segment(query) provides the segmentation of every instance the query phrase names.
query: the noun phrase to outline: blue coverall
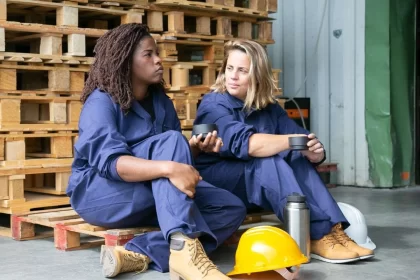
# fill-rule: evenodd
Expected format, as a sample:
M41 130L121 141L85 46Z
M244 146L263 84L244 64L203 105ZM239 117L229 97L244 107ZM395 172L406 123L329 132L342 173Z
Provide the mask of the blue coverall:
M311 230L311 238L316 240L331 232L332 225L341 222L344 228L350 225L325 186L314 165L298 151L287 150L273 156L262 158L253 157L248 154L250 136L255 133L276 134L309 134L309 132L296 124L278 104L272 104L261 110L252 110L247 112L243 109L244 102L227 93L212 93L205 94L198 108L195 124L215 123L218 127L219 135L223 141L224 145L218 154L200 154L196 159L196 166L204 180L216 186L230 191L242 199L248 208L257 206L273 211L279 219L283 221L283 209L287 201L287 196L295 192L306 196L310 210Z
M123 154L151 160L168 160L192 165L192 157L190 147L185 137L181 134L180 123L172 102L163 92L153 92L153 106L156 118L153 123L151 116L138 102L134 102L126 115L107 93L95 90L89 97L83 107L79 123L79 138L75 146L75 155L67 191L72 207L87 222L95 225L112 228L151 226L159 226L161 231L150 232L136 237L126 244L126 249L147 255L152 259L151 268L163 272L169 271L169 235L178 230L191 237L199 237L207 253L211 252L238 229L246 216L246 209L242 201L230 192L201 181L197 184L195 198L191 199L178 189L166 178L161 178L150 181L133 183L122 181L116 170L117 158Z

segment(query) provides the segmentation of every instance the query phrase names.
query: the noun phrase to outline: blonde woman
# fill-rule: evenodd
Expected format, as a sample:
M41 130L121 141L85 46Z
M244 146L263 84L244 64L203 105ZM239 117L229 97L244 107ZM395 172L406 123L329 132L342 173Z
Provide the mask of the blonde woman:
M266 52L262 46L255 42L247 40L229 41L225 46L225 56L221 70L211 92L204 97L198 109L196 123L214 123L218 126L219 134L224 144L218 153L206 154L202 153L196 159L196 166L204 180L230 191L242 199L248 208L259 207L272 210L281 221L288 194L298 193L306 196L310 211L311 223L311 254L313 258L333 263L344 263L374 257L374 252L359 246L346 235L344 230L349 224L317 173L315 166L325 160L325 150L315 135L298 126L277 103L273 94L275 86ZM289 149L288 138L293 135L307 135L309 150L293 151Z

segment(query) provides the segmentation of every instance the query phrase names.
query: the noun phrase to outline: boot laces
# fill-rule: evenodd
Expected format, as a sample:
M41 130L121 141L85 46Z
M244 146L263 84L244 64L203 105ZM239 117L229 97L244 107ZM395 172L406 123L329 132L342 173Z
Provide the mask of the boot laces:
M323 242L327 243L326 244L332 248L334 248L335 244L336 245L341 243L331 234L330 234L323 236Z
M145 256L134 252L128 251L123 253L123 258L122 263L121 272L127 272L136 271L136 274L141 273L147 270L148 268L148 258Z
M335 226L333 230L335 238L342 244L345 246L346 246L348 242L354 242L354 240L349 237L342 228L341 226Z
M191 255L191 259L196 267L197 267L204 276L206 276L211 269L217 269L216 265L214 265L212 261L209 259L204 250L201 244L197 239L193 242L188 244L189 248L189 251Z

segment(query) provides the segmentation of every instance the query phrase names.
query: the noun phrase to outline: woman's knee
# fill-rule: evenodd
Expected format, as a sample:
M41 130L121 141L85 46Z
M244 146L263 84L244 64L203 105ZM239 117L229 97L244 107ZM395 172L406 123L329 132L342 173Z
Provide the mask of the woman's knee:
M165 151L165 153L168 151L172 153L179 152L186 153L190 153L190 150L188 142L185 136L181 133L177 131L171 130L151 137L133 146L132 149L133 155L137 157L152 159L160 159L155 157Z
M179 143L178 142L185 144L188 144L188 142L186 138L181 132L173 130L170 130L163 133L159 134L160 137L167 141Z
M242 200L235 195L229 192L228 191L226 195L229 196L229 205L227 205L229 209L228 210L229 213L231 213L235 220L237 219L241 221L244 220L247 214L247 209L245 205Z
M284 157L284 156L278 154L276 155L275 155L267 157L257 158L253 159L254 164L258 167L261 168L276 168L283 167L290 168L290 167Z
M253 160L248 168L255 174L254 178L250 179L255 183L261 183L258 185L278 185L286 179L294 178L294 173L291 167L281 155L275 155L269 157L261 158L257 158ZM256 182L257 178L259 182Z

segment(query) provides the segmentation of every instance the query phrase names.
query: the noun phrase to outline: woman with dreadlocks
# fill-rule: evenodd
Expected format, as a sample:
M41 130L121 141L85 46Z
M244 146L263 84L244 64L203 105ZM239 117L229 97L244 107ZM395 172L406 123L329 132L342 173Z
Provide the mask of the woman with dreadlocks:
M203 152L217 152L222 144L216 133L207 135L204 142L199 141L205 136L193 137L189 141L181 134L180 123L171 100L165 95L163 85L163 69L156 44L145 25L134 23L122 25L109 31L97 41L95 48L95 60L81 97L84 105L80 116L79 127L79 138L75 146L75 155L67 192L72 206L87 223L110 228L153 226L160 227L161 231L154 231L135 237L124 246L102 247L101 258L104 276L111 277L123 272L144 271L149 267L162 272L170 271L172 279L199 280L230 279L218 270L205 254L214 250L236 231L244 219L246 211L242 202L233 194L204 182L192 164L193 155Z

